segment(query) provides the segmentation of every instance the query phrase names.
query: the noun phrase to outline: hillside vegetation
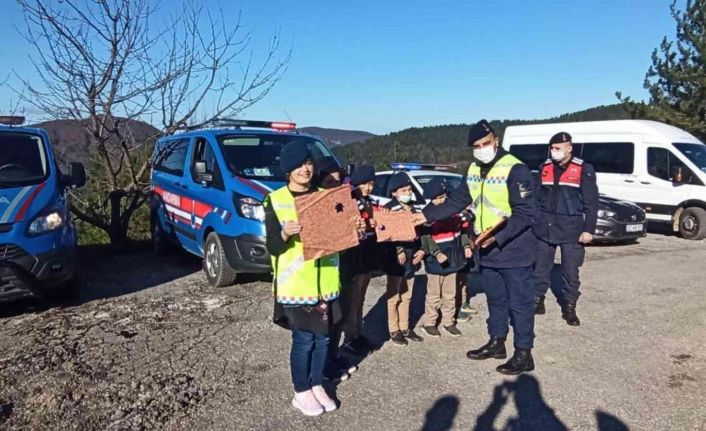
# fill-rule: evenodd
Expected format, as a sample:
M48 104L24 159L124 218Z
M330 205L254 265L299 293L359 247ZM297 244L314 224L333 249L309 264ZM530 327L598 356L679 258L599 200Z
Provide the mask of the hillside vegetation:
M454 164L460 171L470 160L471 153L466 146L469 124L452 124L446 125L411 128L381 136L371 138L365 141L333 148L337 156L343 163L364 164L372 164L378 169L387 168L391 161L408 161L428 163L443 163ZM559 122L591 121L625 119L631 117L621 104L601 106L573 113L564 114L557 117L539 120L493 120L491 123L499 136L503 135L506 127L513 125Z

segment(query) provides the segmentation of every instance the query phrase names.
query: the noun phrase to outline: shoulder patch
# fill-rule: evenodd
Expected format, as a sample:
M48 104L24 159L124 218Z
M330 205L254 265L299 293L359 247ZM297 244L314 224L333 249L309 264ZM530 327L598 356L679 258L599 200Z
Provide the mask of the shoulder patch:
M533 193L532 191L531 184L528 182L519 182L517 186L518 186L518 190L521 198L526 199L532 197Z
M575 157L572 159L572 163L573 162L579 165L581 165L585 162L582 159Z

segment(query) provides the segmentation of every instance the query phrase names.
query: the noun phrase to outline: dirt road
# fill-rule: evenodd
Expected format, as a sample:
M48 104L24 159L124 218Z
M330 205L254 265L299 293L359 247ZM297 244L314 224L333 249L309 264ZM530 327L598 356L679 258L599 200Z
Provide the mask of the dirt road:
M159 260L148 251L116 256L101 250L83 250L87 287L79 303L51 306L27 303L0 306L0 429L64 429L69 430L122 429L385 430L517 430L706 430L706 282L706 246L668 236L652 235L633 245L590 248L583 270L583 294L579 307L582 326L570 328L560 319L558 306L549 300L548 315L537 317L535 358L536 372L510 379L494 372L497 361L473 362L465 358L465 352L485 342L486 309L482 294L472 300L481 309L480 317L461 325L462 338L444 337L403 348L386 343L383 278L374 279L367 297L366 332L382 347L360 362L360 369L350 380L331 387L342 404L338 411L313 419L301 417L290 407L291 389L288 366L289 333L269 323L272 305L267 280L251 279L227 289L208 288L197 260L184 254ZM419 276L415 288L412 312L415 323L422 314L425 276Z

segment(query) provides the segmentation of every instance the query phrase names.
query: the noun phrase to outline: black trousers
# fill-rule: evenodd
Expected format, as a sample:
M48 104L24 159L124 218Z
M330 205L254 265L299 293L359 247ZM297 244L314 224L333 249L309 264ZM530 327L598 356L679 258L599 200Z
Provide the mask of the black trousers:
M539 239L536 241L537 247L534 268L534 274L536 290L535 291L537 296L545 295L551 286L552 271L557 247L561 248L561 292L563 301L577 301L580 295L579 288L580 288L579 269L583 264L585 256L585 250L583 245L577 242L558 244L551 244Z

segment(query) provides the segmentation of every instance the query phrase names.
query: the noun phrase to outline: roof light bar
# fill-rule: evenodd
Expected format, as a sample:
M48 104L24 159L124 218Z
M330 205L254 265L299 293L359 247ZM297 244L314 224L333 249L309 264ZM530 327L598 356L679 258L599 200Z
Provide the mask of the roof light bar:
M25 121L25 117L21 116L0 116L0 124L11 125L20 125L24 123Z
M216 118L202 125L187 127L187 130L193 130L202 128L206 126L213 128L216 127L232 127L239 128L243 127L256 128L264 128L277 130L281 131L294 130L296 129L296 123L290 122L276 122L270 121L248 120L221 118Z
M394 162L389 165L392 170L400 170L404 171L417 170L433 170L446 171L451 169L451 165L437 164L411 163L404 162Z

